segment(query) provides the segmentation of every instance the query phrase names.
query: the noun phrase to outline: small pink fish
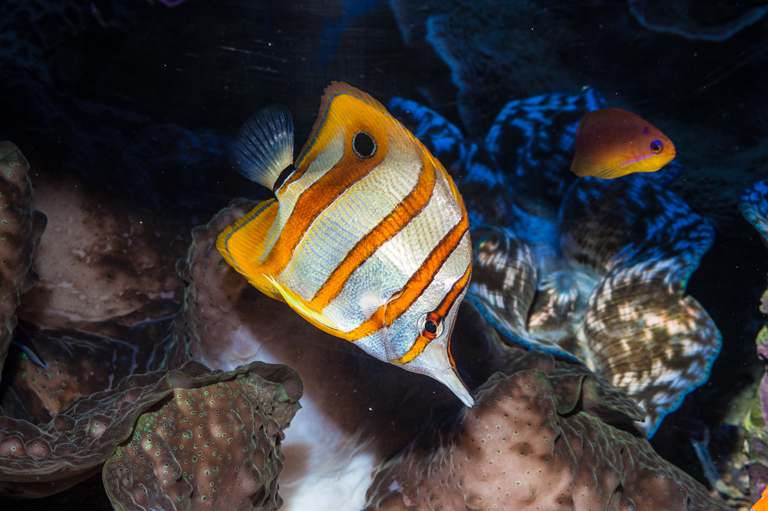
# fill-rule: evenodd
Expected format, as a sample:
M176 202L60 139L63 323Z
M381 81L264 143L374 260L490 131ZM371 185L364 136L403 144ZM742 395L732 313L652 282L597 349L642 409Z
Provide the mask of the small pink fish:
M659 129L635 114L618 108L604 108L587 113L580 121L575 138L575 155L570 169L580 177L591 176L603 179L611 179L637 172L655 172L671 161L676 155L674 144Z

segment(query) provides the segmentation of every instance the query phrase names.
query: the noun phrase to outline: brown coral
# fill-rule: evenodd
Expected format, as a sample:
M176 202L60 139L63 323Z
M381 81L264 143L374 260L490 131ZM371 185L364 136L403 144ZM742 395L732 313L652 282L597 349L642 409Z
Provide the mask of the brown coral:
M127 376L169 369L166 356L166 343L152 343L153 338L161 337L162 333L147 332L159 326L148 322L143 329L129 331L113 338L98 336L76 331L43 330L29 335L36 349L46 363L45 367L38 365L19 349L11 349L6 364L5 381L10 385L0 398L0 404L7 415L36 424L46 423L78 398L114 388ZM165 325L167 331L174 324L170 320Z
M32 207L33 192L28 174L29 164L16 146L12 142L4 141L0 143L0 256L2 263L0 267L0 324L3 328L0 332L0 373L3 365L17 320L15 315L19 304L19 296L28 278L35 280L34 273L30 274L32 262L41 235L46 226L46 216Z
M146 320L169 316L179 310L183 284L174 271L176 260L184 255L191 226L188 219L181 220L170 215L157 216L157 212L117 200L106 202L86 190L79 181L71 178L59 179L46 172L35 176L35 204L48 215L48 227L42 238L35 260L35 269L40 276L40 283L26 294L19 310L20 319L42 328L73 328L103 335L99 322L116 321L125 325L133 325Z
M103 478L110 498L117 509L276 509L283 503L277 491L277 482L285 459L280 446L283 434L299 407L297 400L301 393L301 386L295 372L284 367L271 376L269 381L253 373L236 379L190 390L176 389L174 397L157 410L146 413L140 418L131 442L119 449L104 467Z
M416 439L410 448L390 461L380 469L368 494L368 509L396 509L429 510L471 509L475 510L518 509L544 510L553 509L728 509L709 496L703 488L680 470L659 457L645 440L607 425L590 414L568 406L557 395L557 383L537 369L510 374L495 374L477 394L476 407L463 411L448 431L433 430Z
M149 408L173 394L175 389L191 389L235 379L239 376L257 372L267 379L276 377L278 383L283 383L291 399L298 399L301 393L301 386L294 372L286 368L277 368L260 363L244 366L233 372L210 372L204 365L191 361L178 370L154 372L126 377L114 389L95 393L86 398L78 399L47 423L36 427L27 421L0 415L0 494L26 497L49 495L67 488L100 470L103 463L114 453L117 446L132 434L137 417ZM287 424L289 418L279 424Z

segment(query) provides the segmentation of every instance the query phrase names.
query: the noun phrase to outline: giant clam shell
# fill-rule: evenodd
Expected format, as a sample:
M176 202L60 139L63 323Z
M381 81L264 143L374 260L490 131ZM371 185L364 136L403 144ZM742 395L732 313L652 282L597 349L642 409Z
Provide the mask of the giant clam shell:
M569 170L577 123L587 110L607 106L603 97L590 88L581 95L553 93L510 102L501 111L482 145L465 140L460 131L434 112L402 99L391 100L390 111L416 132L455 178L470 212L475 243L475 265L468 299L474 302L486 318L508 338L530 348L580 360L630 394L648 412L642 427L652 435L665 415L677 408L686 394L706 381L721 344L720 334L706 311L692 298L685 295L686 282L713 241L714 229L665 186L683 170L679 164L669 165L657 173L629 176L609 181L592 178L577 179Z

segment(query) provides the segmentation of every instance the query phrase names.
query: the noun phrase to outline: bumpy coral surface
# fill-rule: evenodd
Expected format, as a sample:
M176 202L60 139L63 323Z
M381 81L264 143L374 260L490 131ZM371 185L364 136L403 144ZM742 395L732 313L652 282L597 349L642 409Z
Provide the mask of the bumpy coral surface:
M594 417L566 403L558 394L559 384L537 369L507 375L496 374L477 392L477 405L460 413L452 427L423 435L407 450L387 463L377 474L368 496L368 510L435 510L466 509L490 511L497 509L668 509L727 509L684 473L655 454L645 440L606 425Z
M250 327L236 311L235 304L249 289L249 284L230 270L215 248L215 239L227 226L250 211L256 205L245 199L236 199L226 208L215 215L208 224L194 228L192 232L192 243L185 259L179 260L177 267L178 274L189 284L185 289L183 315L185 329L183 333L189 346L190 354L194 359L216 368L232 368L255 357L259 350L259 343L250 344L246 332Z
M30 285L36 280L35 272L30 273L33 258L46 223L46 216L32 207L33 191L28 174L29 164L16 146L10 142L0 142L0 255L2 262L0 269L0 373L3 366L17 321L15 313L19 305L19 297L25 284Z
M116 509L277 509L283 502L276 489L284 458L280 445L283 434L299 407L298 400L303 390L297 374L285 366L273 371L267 364L253 363L249 373L237 375L235 379L191 389L175 388L173 397L157 410L146 413L140 417L131 441L117 450L104 467L103 478L109 495Z
M24 420L0 415L0 487L5 495L47 495L61 490L94 473L113 453L117 445L130 436L137 417L145 410L172 392L174 387L184 387L185 383L206 372L201 364L191 363L180 370L169 373L163 371L131 376L123 380L114 389L95 393L84 399L77 400L46 423L36 426Z
M291 399L298 399L302 388L289 369L277 369L257 363L228 373L210 371L200 363L190 362L178 370L153 372L125 377L115 388L95 393L77 400L46 423L36 426L25 420L0 415L0 493L6 496L40 496L53 494L69 487L101 470L102 465L113 455L118 445L131 436L138 416L154 405L174 395L175 389L192 389L234 379L241 375L260 372L266 380L282 371ZM282 419L287 426L288 420L284 414ZM275 412L276 417L284 412Z
M591 178L577 179L569 170L578 119L587 111L607 105L598 92L590 89L580 96L553 93L510 102L499 113L482 146L466 141L459 130L435 113L413 102L394 98L389 109L419 136L454 176L468 206L475 242L475 264L468 298L474 302L490 322L511 339L529 347L579 359L637 400L648 414L643 427L652 435L665 415L679 406L684 396L705 381L720 347L720 334L708 314L694 299L684 294L687 281L713 240L714 229L665 187L682 171L680 165L670 165L655 174L630 176L609 181Z

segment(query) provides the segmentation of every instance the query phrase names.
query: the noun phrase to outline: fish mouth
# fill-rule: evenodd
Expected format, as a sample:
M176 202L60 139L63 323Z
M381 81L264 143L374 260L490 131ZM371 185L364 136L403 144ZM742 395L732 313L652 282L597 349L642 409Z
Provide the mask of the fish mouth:
M447 335L441 339L436 339L427 345L422 353L415 359L405 365L409 370L427 375L440 382L453 392L468 408L474 406L474 400L469 390L460 377L451 363L447 350Z

